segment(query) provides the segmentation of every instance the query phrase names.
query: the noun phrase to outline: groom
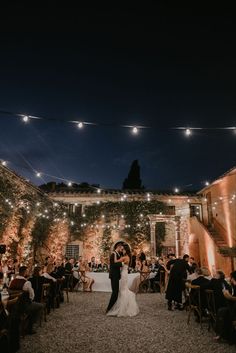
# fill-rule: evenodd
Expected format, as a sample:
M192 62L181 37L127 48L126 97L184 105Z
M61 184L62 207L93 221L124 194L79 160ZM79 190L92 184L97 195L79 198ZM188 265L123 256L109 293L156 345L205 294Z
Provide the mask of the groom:
M108 312L113 306L117 300L119 291L119 281L121 277L120 270L120 269L123 265L123 263L121 262L115 262L115 256L117 261L118 260L119 260L123 254L122 253L124 248L123 247L123 243L121 242L116 243L113 251L110 257L110 268L109 277L111 281L112 292L109 304L108 305L106 312Z

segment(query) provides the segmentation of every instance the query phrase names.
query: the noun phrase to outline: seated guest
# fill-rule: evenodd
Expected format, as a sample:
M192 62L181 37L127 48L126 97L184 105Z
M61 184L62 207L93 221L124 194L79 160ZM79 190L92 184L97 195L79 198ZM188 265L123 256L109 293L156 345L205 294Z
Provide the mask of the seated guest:
M232 295L229 290L225 289L223 289L223 294L226 300L225 306L220 308L217 312L216 329L217 336L215 338L216 340L225 339L230 343L236 343L236 328L234 324L236 320L236 271L235 271L231 273L230 280L232 287L233 291Z
M140 270L140 274L136 274L138 275L134 278L132 283L130 287L130 290L134 292L134 293L138 293L140 285L143 281L148 279L150 274L150 271L148 266L146 260L144 260L141 265Z
M199 286L200 288L200 294L201 308L202 314L204 314L207 307L207 300L205 290L207 286L208 286L210 281L206 278L204 276L204 269L199 268L199 269L196 270L197 278L193 280L191 284L195 286ZM196 296L196 291L195 289L191 289L190 293L190 297L194 300L195 294Z
M90 263L89 261L88 265L91 271L94 271L92 270L97 269L97 265L95 259L95 257L92 257Z
M49 280L54 281L52 282L56 282L58 280L52 276L51 273L53 272L54 268L55 267L51 264L46 265L48 266L44 266L42 276Z
M158 290L159 292L161 288L161 284L164 288L165 284L165 273L167 270L164 264L164 262L162 258L161 257L155 265L155 276L152 278L150 278L150 287L154 292L154 284L157 283L158 283ZM164 273L164 276L161 274ZM162 283L159 282L161 281Z
M72 270L74 263L74 259L71 258L70 261L67 257L66 259L64 268L65 270L65 275L67 275L72 274Z
M157 271L159 268L159 266L158 261L156 257L152 257L151 259L150 270L153 272Z
M213 278L211 274L209 269L207 267L203 267L200 269L202 269L204 276L206 279L211 280Z
M217 310L222 307L225 307L226 303L226 301L225 296L224 296L222 291L225 290L231 291L230 290L230 285L226 282L225 278L225 274L221 271L219 269L216 273L214 278L212 278L208 285L206 285L205 289L210 289L214 291L215 305Z
M33 290L35 295L34 300L36 302L41 302L42 291L42 287L44 283L47 283L46 277L42 276L42 268L38 266L37 265L34 269L32 276L29 279L30 283L31 282Z
M39 303L33 302L35 295L32 286L31 282L27 280L27 267L22 265L19 269L19 275L15 276L17 277L11 281L9 288L11 290L23 291L27 293L29 298L29 300L25 308L25 313L28 315L29 319L29 334L32 334L36 332L33 330L33 326L38 320L39 319L43 309L43 305Z
M65 269L63 263L61 261L57 261L53 271L51 274L54 278L64 278L65 274Z
M92 286L94 283L94 279L90 278L86 273L87 270L88 272L89 267L87 263L87 261L82 261L80 265L80 269L79 270L81 278L83 285L83 291L88 291L92 292Z
M107 271L108 270L108 266L107 263L105 263L104 257L101 257L100 262L97 267L99 269L103 271Z

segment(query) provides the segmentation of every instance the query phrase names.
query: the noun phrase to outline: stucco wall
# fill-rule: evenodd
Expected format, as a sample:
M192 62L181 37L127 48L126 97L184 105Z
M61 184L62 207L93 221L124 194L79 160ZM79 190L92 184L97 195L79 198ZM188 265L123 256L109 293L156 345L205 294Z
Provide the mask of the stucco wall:
M226 275L229 275L232 269L231 264L231 259L227 257L223 257L217 250L217 248L214 242L207 231L201 223L194 217L190 219L190 226L189 249L190 253L196 260L200 262L200 265L208 267L212 274L215 270L220 269L225 272Z

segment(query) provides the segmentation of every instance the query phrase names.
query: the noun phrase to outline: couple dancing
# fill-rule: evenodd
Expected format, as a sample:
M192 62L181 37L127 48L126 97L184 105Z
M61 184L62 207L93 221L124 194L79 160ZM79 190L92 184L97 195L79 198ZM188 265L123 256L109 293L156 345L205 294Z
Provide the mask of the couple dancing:
M135 316L139 313L139 309L136 300L135 293L129 290L128 285L128 270L131 258L131 253L128 243L119 242L115 244L114 250L110 257L110 272L109 276L111 280L112 293L108 307L106 312L108 316L127 317Z

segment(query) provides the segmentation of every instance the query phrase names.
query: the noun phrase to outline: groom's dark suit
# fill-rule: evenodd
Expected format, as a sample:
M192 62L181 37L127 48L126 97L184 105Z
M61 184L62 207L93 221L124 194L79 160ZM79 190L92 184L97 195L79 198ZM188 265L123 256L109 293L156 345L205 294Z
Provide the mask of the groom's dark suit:
M107 311L109 311L113 306L117 300L119 291L119 281L121 277L120 270L120 269L122 266L122 262L115 262L115 257L116 255L116 259L119 260L121 256L118 252L117 253L116 251L112 253L110 257L110 266L109 277L111 280L112 293L109 304L108 303Z

